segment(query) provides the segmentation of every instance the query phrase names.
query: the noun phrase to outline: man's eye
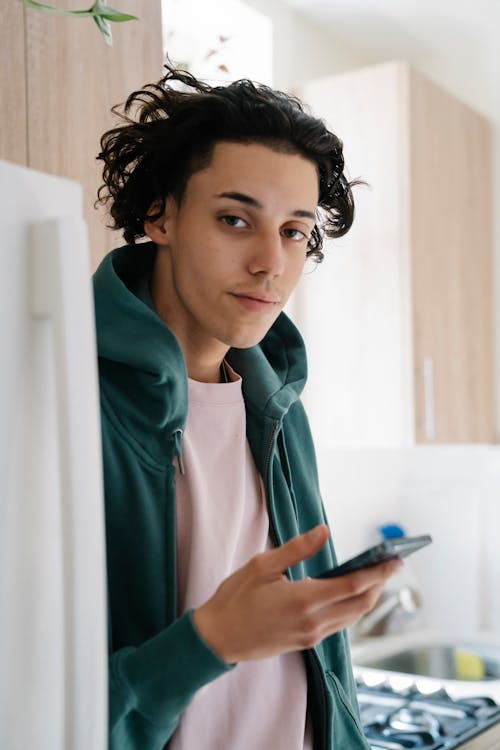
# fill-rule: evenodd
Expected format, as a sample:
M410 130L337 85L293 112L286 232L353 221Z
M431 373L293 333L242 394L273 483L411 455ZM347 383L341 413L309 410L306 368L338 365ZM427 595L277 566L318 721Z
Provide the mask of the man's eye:
M246 222L240 217L233 215L226 215L221 217L221 221L232 227L238 227L246 225ZM238 222L242 222L239 225Z
M290 239L299 241L303 239L308 239L304 233L300 230L291 228L287 228L284 230L285 236L286 236Z

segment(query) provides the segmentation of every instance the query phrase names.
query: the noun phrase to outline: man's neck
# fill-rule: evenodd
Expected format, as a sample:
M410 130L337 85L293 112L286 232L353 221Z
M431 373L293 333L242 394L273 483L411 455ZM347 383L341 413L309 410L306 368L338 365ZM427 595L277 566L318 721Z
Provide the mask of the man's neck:
M228 382L227 370L222 360L216 367L204 367L197 361L194 366L190 366L186 358L188 374L189 378L196 381L208 383L215 383Z
M174 334L184 354L189 378L200 382L213 383L225 382L223 373L222 364L229 347L216 339L210 338L189 325L189 319L179 313L179 306L172 305L172 300L175 296L175 286L173 282L167 254L158 252L151 280L151 295L158 315Z

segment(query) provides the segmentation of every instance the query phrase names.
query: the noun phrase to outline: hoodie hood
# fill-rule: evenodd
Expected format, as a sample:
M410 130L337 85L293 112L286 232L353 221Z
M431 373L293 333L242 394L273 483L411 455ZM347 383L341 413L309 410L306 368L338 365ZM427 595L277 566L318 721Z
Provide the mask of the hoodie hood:
M187 371L183 353L174 335L156 313L135 294L142 278L151 276L157 251L155 243L148 242L120 247L107 254L93 276L99 366L103 407L110 408L123 427L150 453L159 440L163 451L178 430L184 430L187 417ZM304 343L297 329L285 314L281 313L262 341L256 346L246 349L231 349L227 356L229 363L243 378L243 397L254 413L280 421L299 396L305 384L307 371Z

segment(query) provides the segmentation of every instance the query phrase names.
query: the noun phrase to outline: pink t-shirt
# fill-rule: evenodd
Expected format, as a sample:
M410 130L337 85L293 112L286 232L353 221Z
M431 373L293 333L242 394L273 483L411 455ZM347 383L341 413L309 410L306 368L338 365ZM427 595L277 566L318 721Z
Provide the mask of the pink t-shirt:
M270 547L268 517L261 478L257 471L246 437L246 418L240 377L229 368L231 383L215 384L188 380L188 417L183 444L184 476L177 472L178 605L180 614L188 609L198 607L212 595L222 581L256 554ZM168 746L170 750L226 750L254 750L262 748L277 750L312 750L311 724L307 719L307 683L303 656L297 652L276 657L238 663L236 667L199 690L183 714L179 725Z

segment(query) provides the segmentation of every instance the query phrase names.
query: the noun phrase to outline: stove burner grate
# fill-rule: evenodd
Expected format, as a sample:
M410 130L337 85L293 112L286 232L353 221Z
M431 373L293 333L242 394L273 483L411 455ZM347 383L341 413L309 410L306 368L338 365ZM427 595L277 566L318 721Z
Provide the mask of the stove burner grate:
M427 748L427 750L451 750L455 748L467 748L470 739L482 733L497 731L500 739L500 707L492 698L479 696L454 701L443 688L431 694L421 694L414 684L400 692L396 691L387 683L373 687L367 685L359 678L357 686L361 717L365 734L373 750L403 750L414 748Z

